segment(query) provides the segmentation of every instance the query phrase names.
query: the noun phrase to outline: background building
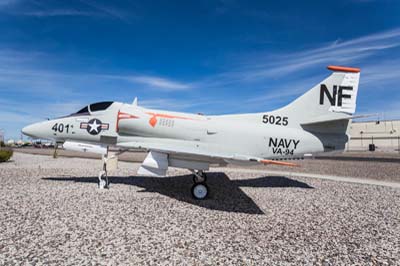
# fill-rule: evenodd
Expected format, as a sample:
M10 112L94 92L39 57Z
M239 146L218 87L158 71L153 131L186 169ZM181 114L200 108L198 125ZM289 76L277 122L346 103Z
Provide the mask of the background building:
M358 122L353 122L350 128L350 134L351 138L346 150L350 151L365 151L370 149L370 144L374 144L376 151L396 152L400 152L400 120L388 120L386 121L380 121Z

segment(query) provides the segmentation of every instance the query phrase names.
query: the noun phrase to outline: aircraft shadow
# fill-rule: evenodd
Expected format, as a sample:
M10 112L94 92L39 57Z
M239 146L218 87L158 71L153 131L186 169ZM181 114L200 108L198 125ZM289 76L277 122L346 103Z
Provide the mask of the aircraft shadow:
M223 173L207 173L207 184L210 190L209 197L205 200L196 200L191 197L190 189L193 183L191 175L186 175L166 177L145 177L141 176L119 177L109 177L111 184L111 190L113 184L118 184L133 185L142 188L139 192L154 192L185 202L213 210L251 214L265 214L254 201L241 190L240 187L255 187L259 188L263 187L268 188L288 187L309 189L314 188L305 183L281 176L269 176L252 179L235 180L231 180ZM49 177L42 180L59 181L68 181L90 183L98 183L97 177Z

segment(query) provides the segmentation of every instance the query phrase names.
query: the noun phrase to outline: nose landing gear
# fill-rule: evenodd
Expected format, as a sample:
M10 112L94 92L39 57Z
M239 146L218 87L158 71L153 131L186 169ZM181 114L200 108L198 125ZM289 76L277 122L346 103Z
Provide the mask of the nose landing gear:
M107 189L110 187L110 183L108 177L107 169L107 165L114 159L117 159L116 155L121 153L113 154L112 155L109 151L109 147L107 147L107 152L102 157L103 164L103 168L99 173L98 177L99 183L99 189ZM115 165L113 166L111 166L111 171L118 166Z
M99 182L99 188L102 189L106 189L104 188L108 189L109 187L109 182L106 171L101 171L99 174L99 178L98 176Z
M191 189L192 197L198 200L202 200L204 199L208 196L209 192L209 189L206 183L207 178L206 174L202 171L193 171L193 181L194 183Z
M107 163L106 158L103 158L103 170L99 172L99 177L98 175L99 183L99 188L102 189L108 189L110 184L108 179L107 172Z

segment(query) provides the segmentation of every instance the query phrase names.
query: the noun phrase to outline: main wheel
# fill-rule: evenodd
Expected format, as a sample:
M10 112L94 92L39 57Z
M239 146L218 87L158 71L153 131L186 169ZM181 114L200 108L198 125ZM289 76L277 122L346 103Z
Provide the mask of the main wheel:
M199 184L194 184L191 189L191 192L193 197L198 200L202 200L206 198L208 194L208 188L206 184L204 183L197 183Z

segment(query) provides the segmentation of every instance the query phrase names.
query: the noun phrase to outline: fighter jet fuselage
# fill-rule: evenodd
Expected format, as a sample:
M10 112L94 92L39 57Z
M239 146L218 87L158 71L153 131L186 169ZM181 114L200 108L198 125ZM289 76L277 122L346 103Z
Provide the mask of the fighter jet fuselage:
M105 110L90 112L82 114L77 113L69 116L46 121L26 127L23 132L37 138L52 139L58 142L71 141L84 142L100 144L118 144L129 143L146 139L180 140L198 144L216 153L221 152L240 155L241 154L269 159L289 159L300 158L306 153L324 152L323 144L315 135L303 130L297 121L283 120L274 112L246 115L240 117L227 115L221 116L209 116L149 109L118 102L114 102ZM269 116L269 120L264 119Z

